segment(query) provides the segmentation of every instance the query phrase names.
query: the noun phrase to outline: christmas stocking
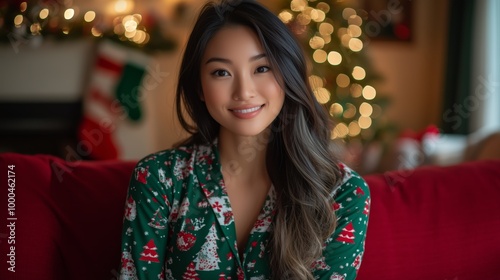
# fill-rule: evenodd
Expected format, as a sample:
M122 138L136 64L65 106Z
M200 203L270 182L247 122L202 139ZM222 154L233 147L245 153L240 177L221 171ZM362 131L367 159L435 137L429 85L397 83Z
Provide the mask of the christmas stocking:
M83 102L83 111L84 115L78 133L80 141L76 150L81 156L95 159L116 159L123 158L127 144L126 140L139 132L135 131L127 131L129 122L139 123L141 119L142 113L138 98L141 89L140 85L145 74L145 68L149 60L146 56L109 42L103 42L98 46L97 57L92 70L88 90L85 94Z

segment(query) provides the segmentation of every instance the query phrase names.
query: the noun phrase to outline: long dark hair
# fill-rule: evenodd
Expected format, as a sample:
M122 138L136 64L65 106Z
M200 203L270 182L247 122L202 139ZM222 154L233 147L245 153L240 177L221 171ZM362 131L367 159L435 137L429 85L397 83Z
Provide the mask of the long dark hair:
M201 60L209 41L222 27L230 25L243 25L251 28L258 36L278 81L285 92L285 100L282 110L271 126L271 135L266 154L266 164L268 173L277 193L276 213L273 224L272 237L269 245L272 274L274 279L313 279L310 269L313 262L321 257L322 247L325 241L334 231L336 219L332 206L333 201L331 195L342 175L331 149L329 117L324 108L316 100L309 85L306 62L301 48L290 30L271 12L255 1L247 0L224 0L218 3L211 2L205 5L196 22L187 44L181 65L176 95L177 114L183 128L191 134L187 142L199 144L212 142L218 135L219 125L210 115L205 105L201 100L202 90L200 75ZM186 114L192 121L186 119Z

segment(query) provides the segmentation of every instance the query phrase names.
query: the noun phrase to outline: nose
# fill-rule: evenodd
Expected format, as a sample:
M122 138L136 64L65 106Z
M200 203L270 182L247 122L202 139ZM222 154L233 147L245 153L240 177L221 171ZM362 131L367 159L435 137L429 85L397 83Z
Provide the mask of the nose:
M236 100L242 101L247 100L254 97L255 95L255 85L253 80L249 77L244 75L240 75L236 80L235 78L235 83L233 93L233 99Z

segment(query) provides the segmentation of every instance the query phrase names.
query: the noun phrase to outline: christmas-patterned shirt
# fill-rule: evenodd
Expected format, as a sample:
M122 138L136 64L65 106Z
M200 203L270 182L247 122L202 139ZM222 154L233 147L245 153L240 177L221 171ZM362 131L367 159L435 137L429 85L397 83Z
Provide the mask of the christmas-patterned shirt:
M229 199L225 189L216 142L210 145L193 145L155 153L139 161L132 176L126 201L122 239L122 253L120 279L126 280L131 279L230 279L234 280L249 279L270 279L270 271L267 245L272 227L275 199L275 189L271 187L258 217L251 232L242 258L239 257L233 216ZM356 172L341 164L345 174L339 186L332 192L336 202L331 206L335 209L338 221L336 229L325 243L322 256L312 264L311 269L316 279L355 279L362 259L370 205L369 189L365 182Z

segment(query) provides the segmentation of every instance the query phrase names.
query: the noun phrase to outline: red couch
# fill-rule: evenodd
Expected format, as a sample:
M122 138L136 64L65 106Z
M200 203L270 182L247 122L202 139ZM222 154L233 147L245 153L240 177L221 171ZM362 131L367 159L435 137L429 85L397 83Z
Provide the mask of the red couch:
M0 154L0 220L2 224L0 231L0 279L77 280L81 279L108 280L117 278L120 259L120 241L122 217L128 180L134 166L134 162L80 162L70 163L51 156L30 156L15 154ZM382 279L386 280L417 279L461 280L472 279L500 279L500 161L480 161L449 167L426 167L408 171L397 171L365 177L370 187L372 196L371 213L367 234L366 251L358 279ZM14 166L10 179L15 179L15 188L8 189L9 164ZM15 260L15 273L8 270L14 262L8 263L9 259ZM11 206L14 216L9 216L9 194L11 199ZM6 227L13 222L15 226Z

